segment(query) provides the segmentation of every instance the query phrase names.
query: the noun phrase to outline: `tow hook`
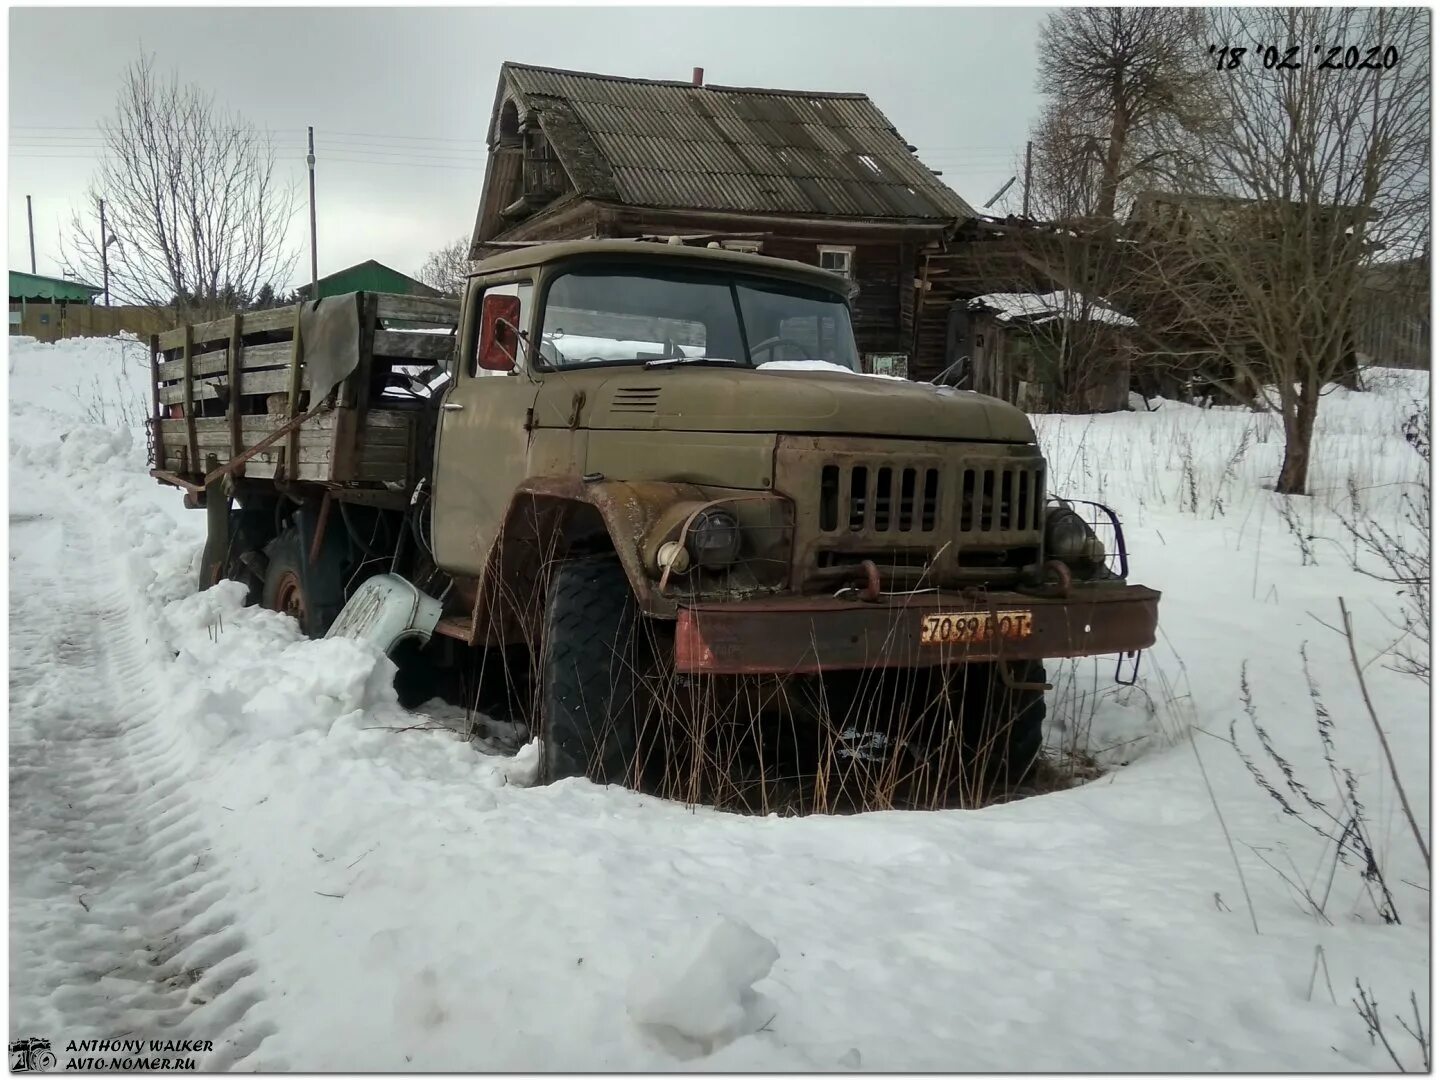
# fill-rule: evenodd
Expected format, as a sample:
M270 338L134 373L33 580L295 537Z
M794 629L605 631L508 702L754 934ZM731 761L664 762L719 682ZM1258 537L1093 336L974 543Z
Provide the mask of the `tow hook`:
M1070 595L1073 584L1073 575L1068 565L1059 560L1053 559L1045 562L1040 568L1041 583L1034 585L1021 585L1018 590L1026 594L1040 598L1066 599Z
M1040 682L1020 681L1015 678L1010 668L1010 662L1003 660L998 660L997 666L1002 683L1009 689L1024 691L1037 691L1044 692L1053 689L1053 684L1046 682Z

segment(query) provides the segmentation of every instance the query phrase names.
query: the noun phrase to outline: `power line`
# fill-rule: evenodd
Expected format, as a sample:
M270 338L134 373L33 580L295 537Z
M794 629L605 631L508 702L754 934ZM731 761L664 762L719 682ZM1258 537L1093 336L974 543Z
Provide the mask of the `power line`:
M483 164L466 165L444 164L415 161L397 161L348 158L329 156L322 161L354 164L385 165L403 167L433 168L463 171L483 171Z

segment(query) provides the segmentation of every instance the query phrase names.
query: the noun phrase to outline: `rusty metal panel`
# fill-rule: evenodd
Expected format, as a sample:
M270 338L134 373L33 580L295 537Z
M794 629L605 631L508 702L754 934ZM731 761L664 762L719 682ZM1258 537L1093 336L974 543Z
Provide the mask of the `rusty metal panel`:
M1155 641L1160 593L1140 585L1078 587L1069 599L1041 599L1013 592L919 594L875 604L824 597L779 597L729 603L683 605L676 623L675 661L678 672L696 674L788 674L875 667L927 667L999 660L1046 659L1130 652L1150 647ZM953 620L957 615L973 616L976 624L990 629L1004 624L1008 631L974 635L934 635L934 617Z

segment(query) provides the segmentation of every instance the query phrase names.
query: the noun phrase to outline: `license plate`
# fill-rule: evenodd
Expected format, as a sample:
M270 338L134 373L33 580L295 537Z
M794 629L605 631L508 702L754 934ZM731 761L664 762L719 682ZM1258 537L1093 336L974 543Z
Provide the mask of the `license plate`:
M921 616L920 643L926 645L966 644L981 642L995 638L1015 640L1030 637L1033 631L1032 613L1024 609L988 612L943 613Z

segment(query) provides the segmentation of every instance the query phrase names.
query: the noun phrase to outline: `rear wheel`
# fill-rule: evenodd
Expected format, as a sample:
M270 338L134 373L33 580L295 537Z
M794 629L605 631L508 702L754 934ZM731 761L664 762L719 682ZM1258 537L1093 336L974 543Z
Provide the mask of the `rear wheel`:
M311 638L322 638L344 606L344 565L335 544L324 544L315 563L307 565L307 554L299 530L292 526L285 529L267 548L268 559L261 597L262 606L295 617L304 632Z
M253 507L234 507L228 512L228 540L225 551L212 556L211 551L215 541L208 538L200 559L197 586L202 591L225 579L241 582L247 589L246 604L261 603L264 581L264 548L273 535L273 504L263 504Z
M656 653L645 620L639 615L625 572L613 555L576 559L561 564L553 576L546 606L541 662L543 774L546 781L584 775L600 783L621 784L638 779L637 733L647 673L652 672Z

